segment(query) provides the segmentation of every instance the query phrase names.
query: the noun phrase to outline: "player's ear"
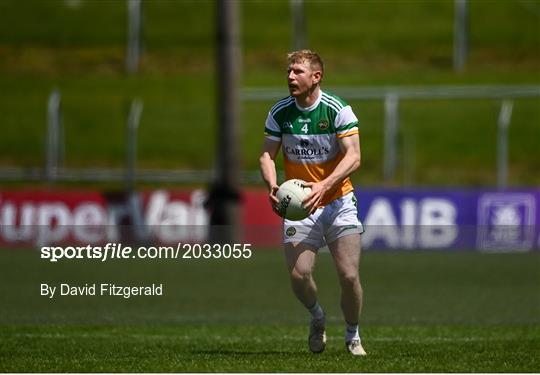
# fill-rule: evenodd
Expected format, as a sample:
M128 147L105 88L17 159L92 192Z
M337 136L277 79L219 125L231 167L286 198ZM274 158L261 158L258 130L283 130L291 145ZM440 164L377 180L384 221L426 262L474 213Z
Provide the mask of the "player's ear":
M316 70L314 71L313 72L313 82L314 84L318 84L321 82L322 76L322 72L320 70Z

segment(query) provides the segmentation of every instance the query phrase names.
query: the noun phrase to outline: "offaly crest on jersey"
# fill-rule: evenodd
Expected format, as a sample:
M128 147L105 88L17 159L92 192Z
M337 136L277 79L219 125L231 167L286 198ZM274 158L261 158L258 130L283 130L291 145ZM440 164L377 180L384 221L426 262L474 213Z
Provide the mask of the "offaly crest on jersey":
M324 119L321 119L317 125L320 130L323 131L327 130L329 126L328 120Z

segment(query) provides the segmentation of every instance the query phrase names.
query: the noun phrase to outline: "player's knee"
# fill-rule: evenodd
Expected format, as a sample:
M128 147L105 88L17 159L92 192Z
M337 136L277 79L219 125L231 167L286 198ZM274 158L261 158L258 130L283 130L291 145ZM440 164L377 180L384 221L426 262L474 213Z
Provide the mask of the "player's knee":
M308 268L294 267L296 268L293 268L290 274L291 279L296 282L303 282L307 281L311 279L311 270Z
M360 282L358 272L355 270L349 270L351 271L346 271L341 273L340 276L340 282L343 287L353 288L357 288L360 286Z

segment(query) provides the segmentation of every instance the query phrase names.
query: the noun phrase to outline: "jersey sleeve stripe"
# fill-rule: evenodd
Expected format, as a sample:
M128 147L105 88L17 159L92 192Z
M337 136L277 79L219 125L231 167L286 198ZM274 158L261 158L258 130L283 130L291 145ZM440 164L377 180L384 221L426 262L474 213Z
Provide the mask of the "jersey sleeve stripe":
M327 101L323 96L322 101L323 103L327 105L335 111L337 115L340 111L341 110L337 107L336 107L334 103Z
M281 132L275 131L272 130L267 127L265 127L265 135L271 136L278 137L279 140L281 137Z
M275 116L278 112L284 108L288 107L292 102L293 101L285 103L280 106L275 108L274 110L270 112L272 116Z
M268 139L269 139L273 141L280 142L282 138L274 136L266 134L265 133L265 138Z
M283 100L274 105L270 111L270 112L272 115L273 116L280 110L286 107L292 103L295 100L291 97L288 98Z
M343 108L343 105L339 102L330 96L326 94L323 94L322 97L326 102L330 102L330 103L334 104L335 107L339 109Z
M323 93L323 98L324 98L328 101L332 102L333 103L340 109L341 109L345 106L343 104L333 97L325 93Z
M338 138L342 138L353 135L358 134L360 133L356 127L355 129L353 129L343 133L338 133L337 136Z
M293 98L290 96L279 100L272 106L271 110L272 110L276 107L287 101L291 100Z

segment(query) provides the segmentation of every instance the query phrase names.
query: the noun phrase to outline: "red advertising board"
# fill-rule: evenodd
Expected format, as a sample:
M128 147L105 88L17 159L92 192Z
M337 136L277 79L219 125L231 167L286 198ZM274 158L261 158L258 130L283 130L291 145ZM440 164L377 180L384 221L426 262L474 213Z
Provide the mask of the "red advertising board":
M139 236L152 238L161 243L184 242L203 242L207 239L209 220L209 213L204 207L207 193L201 190L183 191L158 190L141 192L134 195L91 191L30 191L0 191L0 243L6 246L37 246L47 244L68 242L94 244L120 240L125 237L126 228L133 232L130 238ZM247 190L242 193L241 206L241 240L246 243L272 246L279 245L281 237L281 219L274 214L269 206L267 194L264 190Z

